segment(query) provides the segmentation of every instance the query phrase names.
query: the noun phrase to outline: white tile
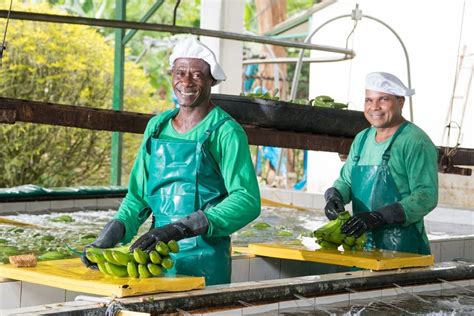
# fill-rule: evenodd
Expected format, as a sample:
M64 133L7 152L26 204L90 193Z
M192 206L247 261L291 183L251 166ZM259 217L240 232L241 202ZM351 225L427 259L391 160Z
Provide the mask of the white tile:
M430 245L431 253L434 257L434 261L436 262L440 262L441 256L441 242L438 242L430 241Z
M224 310L213 312L206 313L202 313L202 315L211 316L241 316L242 314L242 309L234 309L230 310Z
M114 209L112 210L118 209L119 205L120 206L122 199L120 198L100 198L98 199L97 200L97 207L103 209Z
M16 308L20 307L21 287L21 281L11 281L9 282L4 282L0 283L0 310Z
M449 283L445 282L442 282L441 285L441 290L444 291L459 288L459 286L464 287L470 286L471 282L471 280L461 280L457 281L449 281Z
M22 282L21 307L23 307L46 304L64 302L65 300L65 290L63 289L55 288L26 282Z
M51 202L51 207L50 205L51 210L55 211L62 210L72 209L74 206L74 201L72 200L54 200L52 201Z
M242 308L242 315L259 315L263 313L265 313L265 315L270 315L275 312L275 315L278 315L278 311L279 305L278 303L274 303L272 304L259 305L255 306Z
M313 199L312 195L307 193L296 191L293 192L292 204L297 206L311 208L313 204Z
M438 283L432 283L434 284L429 284L417 285L412 287L412 291L413 293L426 292L431 292L435 291L440 292L442 288L442 284Z
M443 262L447 261L451 261L456 258L462 258L464 254L464 241L460 240L455 240L457 241L443 241L441 242L441 246L440 261Z
M277 190L273 191L272 198L273 200L284 203L291 204L292 202L293 195L291 191L279 189L275 189Z
M0 203L0 214L14 214L18 212L24 212L26 208L26 203L24 202L6 202L4 203Z
M326 203L323 195L319 194L316 194L312 195L312 207L319 210L323 211Z
M464 255L463 257L467 259L474 260L474 239L467 239L465 240L464 241Z
M303 298L305 299L301 299L286 301L279 302L278 305L279 309L296 308L301 307L305 307L314 306L315 302L315 298Z
M66 290L65 295L65 300L66 302L70 301L74 301L76 297L81 295L93 297L99 297L101 296L92 295L88 293L84 293L80 292Z
M239 282L245 282L249 281L250 265L250 259L248 258L237 259L233 258L232 261L232 268L231 281L232 283Z
M34 201L32 202L27 202L26 205L26 210L27 212L46 211L50 210L51 202L49 201Z
M76 199L78 200L73 200L74 204L74 207L85 209L89 208L96 209L97 205L97 199Z
M265 280L278 279L280 275L280 260L272 258L263 258L257 257L250 260L249 281L258 281Z
M382 297L389 296L394 296L406 294L408 293L406 292L410 293L413 291L413 287L411 286L403 286L403 289L398 288L396 287L392 288L382 289L381 295Z
M367 291L352 293L349 294L349 299L352 304L353 299L354 300L358 300L365 299L375 298L379 299L382 296L381 291L382 290L375 290L373 291Z
M342 294L326 296L316 297L315 300L315 304L318 305L323 305L330 304L338 302L345 302L349 303L349 295L347 292L346 294Z

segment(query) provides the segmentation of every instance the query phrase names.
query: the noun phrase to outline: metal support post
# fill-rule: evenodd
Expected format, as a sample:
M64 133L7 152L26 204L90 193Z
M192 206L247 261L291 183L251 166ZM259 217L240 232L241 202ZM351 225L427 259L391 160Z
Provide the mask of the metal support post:
M115 42L114 65L113 96L113 109L119 111L123 110L124 71L124 48L123 41L125 33L125 29L121 28L115 29ZM121 185L122 150L122 133L118 132L112 132L111 157L111 176L110 181L111 185ZM116 19L124 21L126 18L126 0L116 0Z

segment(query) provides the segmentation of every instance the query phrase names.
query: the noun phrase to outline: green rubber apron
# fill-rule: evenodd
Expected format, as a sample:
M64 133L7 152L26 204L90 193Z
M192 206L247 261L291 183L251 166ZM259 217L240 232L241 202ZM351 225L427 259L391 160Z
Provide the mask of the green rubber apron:
M382 161L381 165L358 165L363 147L368 136L369 128L363 135L357 154L354 158L354 165L352 169L352 193L353 213L355 214L374 211L380 208L397 202L401 200L401 196L392 177L388 163L390 156L391 147L397 137L408 124L406 121L396 131L382 157ZM404 226L400 224L392 224L367 232L367 241L365 247L368 250L375 248L422 254L430 254L430 250L429 245L423 240L424 228L421 233L414 224Z
M181 219L198 210L204 211L222 201L228 194L219 167L212 157L205 144L211 134L230 118L223 119L206 131L197 141L181 140L159 139L159 135L164 125L177 114L178 109L168 114L147 141L147 148L151 154L147 187L147 201L153 212L154 218L154 227L159 227ZM174 267L165 272L169 275L180 274L194 276L204 276L208 285L230 283L231 266L230 237L213 237L197 236L179 241L180 253L170 255L175 263Z

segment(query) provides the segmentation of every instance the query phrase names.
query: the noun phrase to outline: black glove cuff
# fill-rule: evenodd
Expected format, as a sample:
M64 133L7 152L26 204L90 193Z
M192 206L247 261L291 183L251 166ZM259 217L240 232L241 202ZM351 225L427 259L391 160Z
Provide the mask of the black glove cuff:
M184 229L187 234L191 235L185 237L190 237L206 234L208 229L209 225L208 220L203 211L199 210L194 212L190 215L184 218L176 223L182 224L180 226Z
M342 195L340 193L335 187L331 187L327 189L324 194L325 201L328 202L329 200L333 200L336 199L340 201L343 201Z
M99 248L108 248L113 247L122 239L125 234L125 228L124 224L120 221L115 219L113 219L107 223L97 239L90 245Z
M376 211L383 217L383 218L387 224L401 224L405 223L406 219L405 213L403 208L401 204L399 203L395 203L381 208Z

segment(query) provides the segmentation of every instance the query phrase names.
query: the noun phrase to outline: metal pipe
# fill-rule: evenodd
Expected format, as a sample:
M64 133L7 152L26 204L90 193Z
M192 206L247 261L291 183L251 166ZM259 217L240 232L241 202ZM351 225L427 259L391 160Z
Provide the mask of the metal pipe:
M407 67L408 87L410 89L412 88L411 83L411 72L410 67L409 56L406 48L402 40L398 34L396 33L394 29L384 22L374 17L366 15L363 15L363 17L374 20L374 21L378 22L383 25L391 31L396 37L399 41L403 49L405 55ZM412 101L412 95L407 98L409 99L410 121L414 122L413 108Z
M301 49L295 69L291 90L290 96L290 100L294 100L296 97L297 87L302 65L301 65L304 54L304 49ZM314 30L312 33L305 38L304 43L308 43L314 35L317 32L323 27L331 22L341 18L348 17L352 16L349 13L348 15L344 15L333 18L327 21ZM355 54L351 56L352 58L356 55Z
M400 36L396 33L394 29L384 22L374 17L366 15L362 15L362 17L368 18L380 23L390 30L395 36L399 41L403 49L405 55L407 67L408 84L408 88L412 89L411 88L411 72L410 67L409 56L406 48ZM298 81L301 70L301 64L303 57L304 53L304 49L301 49L300 52L299 59L296 66L292 84L291 93L290 99L294 99L296 95L296 90L298 85ZM307 43L321 28L330 23L336 20L343 18L349 17L353 18L351 14L346 14L335 17L329 20L322 24L317 28L306 38L304 42ZM410 121L414 122L413 109L413 105L412 98L410 95L409 98ZM355 54L350 57L354 59Z
M174 33L183 33L197 35L207 36L225 39L274 45L278 46L300 48L346 54L347 55L354 55L353 51L349 49L335 47L329 46L312 44L295 42L296 41L279 40L261 36L248 35L230 32L212 30L189 27L150 23L144 23L129 21L124 21L105 19L98 19L83 17L78 17L57 15L36 13L16 11L11 11L10 19L35 21L96 26L115 28L132 29L155 31ZM8 14L8 10L0 10L0 18L5 18Z
M244 66L245 65L250 64L271 64L286 63L284 64L291 63L297 63L299 59L296 57L277 57L275 58L264 58L266 59L260 58L248 59L243 61ZM347 60L352 58L348 58L344 57L335 59L334 58L330 58L326 59L306 57L302 59L302 62L314 63L318 63L335 62Z

